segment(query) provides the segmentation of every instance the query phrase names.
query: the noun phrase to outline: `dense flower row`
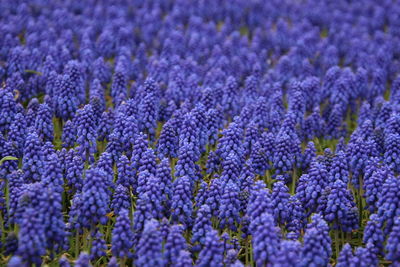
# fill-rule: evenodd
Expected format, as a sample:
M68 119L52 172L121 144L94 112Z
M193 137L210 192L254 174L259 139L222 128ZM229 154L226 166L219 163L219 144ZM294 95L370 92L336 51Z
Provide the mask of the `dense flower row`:
M145 0L15 1L0 2L0 120L0 158L10 156L19 159L4 161L0 167L1 264L12 267L48 264L63 266L200 266L274 266L375 266L384 261L395 266L400 266L400 81L400 3L391 0L339 1L244 0L232 1Z

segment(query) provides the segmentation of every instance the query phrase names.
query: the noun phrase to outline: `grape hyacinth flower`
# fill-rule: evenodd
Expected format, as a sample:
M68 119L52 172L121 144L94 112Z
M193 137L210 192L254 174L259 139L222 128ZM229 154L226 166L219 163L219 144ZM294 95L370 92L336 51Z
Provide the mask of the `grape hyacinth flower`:
M193 262L192 260L189 252L184 250L181 250L176 260L175 266L178 267L191 267L193 266Z
M339 255L336 266L341 267L346 267L351 266L352 261L354 256L351 247L347 242L343 247Z
M284 241L281 241L279 250L275 259L273 263L272 262L272 266L277 267L296 267L300 264L300 259L301 245L299 241L286 240L282 240Z
M385 247L387 252L385 258L393 262L393 264L399 264L400 262L400 251L399 247L400 241L400 218L396 217L394 221L394 225L388 237L386 247Z
M382 186L382 187L379 199L377 203L378 211L377 213L380 219L381 225L385 226L384 229L385 237L391 232L395 222L397 214L399 214L400 210L399 211L400 205L400 197L398 193L400 189L400 181L391 174L386 178L386 180Z
M240 207L239 192L239 188L234 182L230 181L223 187L223 192L221 196L219 210L218 217L220 221L219 225L222 230L227 227L233 231L238 230L236 225L240 223Z
M366 244L370 243L373 244L373 247L375 251L375 254L380 255L383 251L384 235L381 227L379 217L375 214L371 214L371 215L364 230L363 237L363 243Z
M265 265L269 263L275 262L276 257L279 250L279 244L280 240L279 235L274 222L273 216L269 213L265 212L255 219L256 220L254 230L252 233L253 238L252 242L253 246L254 259L258 267Z
M274 183L271 197L272 199L272 205L274 208L274 212L273 214L276 222L283 224L289 219L288 216L289 216L287 208L288 208L289 204L289 200L290 196L288 187L281 181L277 181L279 182Z
M74 119L77 129L77 137L76 142L79 146L79 151L81 155L84 160L90 160L90 162L94 162L93 154L97 151L96 150L97 143L96 145L97 132L95 118L92 106L89 104L80 109L77 111Z
M77 134L75 126L73 121L69 120L64 124L62 136L62 138L63 147L67 148L72 147L73 147L75 143L77 138Z
M100 258L106 256L107 245L105 240L104 240L103 236L99 230L96 230L93 236L92 246L90 252L90 258L92 261Z
M131 227L131 222L129 216L128 210L122 209L119 213L114 226L112 233L112 246L111 250L113 255L120 258L129 258L133 255L130 251L133 246L133 233Z
M201 206L197 212L197 216L196 216L192 231L193 235L191 240L194 244L198 242L200 244L198 245L194 245L193 249L196 251L200 250L200 247L204 246L205 242L206 233L212 228L211 221L211 211L209 206L205 204Z
M75 267L91 267L92 265L90 263L90 257L87 252L81 252L79 255L78 259L75 262Z
M304 242L301 254L301 260L299 266L324 266L328 265L330 257L332 252L331 247L331 240L329 236L329 227L319 214L312 215L312 221L307 227L304 237Z
M182 223L186 227L191 226L192 222L192 188L190 180L188 176L185 176L178 178L174 181L172 198L171 203L171 207L172 221Z
M326 207L324 212L326 221L330 223L332 222L334 226L334 229L340 229L345 232L349 232L353 230L358 229L358 210L354 201L352 194L348 190L346 185L340 180L336 180L332 186L329 194L327 198L327 202Z
M211 266L222 267L223 265L223 257L224 259L223 252L224 252L223 248L222 243L219 238L217 231L213 229L211 229L207 232L205 240L204 248L200 251L198 259L196 263L196 266L202 267Z
M53 141L54 130L52 118L53 116L51 108L45 103L39 105L39 107L36 118L35 123L35 128L38 134L42 141Z
M41 176L43 171L44 161L43 163L44 158L43 156L42 145L38 136L35 131L28 130L28 133L24 149L24 155L22 161L23 169L24 173L25 181L30 182L36 182L41 180Z
M138 244L136 251L137 255L136 265L141 266L164 266L165 262L162 252L162 241L159 229L159 223L153 219L146 222L144 228L143 232Z
M123 185L119 184L115 189L111 203L110 209L117 215L119 215L120 211L124 210L125 209L129 210L131 203L129 190L125 187Z
M167 157L174 158L177 156L178 148L178 136L175 128L174 127L173 122L174 118L171 118L164 124L159 137L157 145L157 152L160 158Z
M166 241L164 249L164 252L165 262L172 265L173 266L175 266L178 259L181 250L187 250L187 246L185 238L183 236L183 229L182 225L172 225L170 228Z
M106 176L105 172L99 169L93 168L86 171L86 176L83 187L82 192L82 200L83 200L80 213L81 213L82 226L86 228L90 228L98 223L105 224L107 220L106 214L108 213L109 198L109 194L106 181Z
M20 226L18 248L16 255L20 256L23 260L29 264L34 264L38 266L42 264L41 256L46 255L46 243L45 230L43 225L41 216L37 216L37 211L33 208L29 208L25 210Z
M14 147L16 147L18 153L17 154L18 157L21 158L23 154L24 144L25 146L25 141L27 133L27 124L25 116L23 113L17 113L14 118L10 126L10 128L8 134L8 141L12 143Z

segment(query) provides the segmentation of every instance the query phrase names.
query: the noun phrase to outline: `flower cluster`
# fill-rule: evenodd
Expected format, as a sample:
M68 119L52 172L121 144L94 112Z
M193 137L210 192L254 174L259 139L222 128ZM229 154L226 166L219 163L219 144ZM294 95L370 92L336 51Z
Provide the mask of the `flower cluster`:
M97 1L22 1L2 0L0 6L0 207L0 266L7 266L221 266L357 266L400 265L400 48L400 1L361 1L251 1L119 0Z

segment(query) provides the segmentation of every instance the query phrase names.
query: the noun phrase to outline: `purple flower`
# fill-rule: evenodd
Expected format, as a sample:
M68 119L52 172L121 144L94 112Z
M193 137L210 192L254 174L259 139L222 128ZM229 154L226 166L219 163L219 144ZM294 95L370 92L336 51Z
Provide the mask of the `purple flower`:
M39 105L35 122L35 128L39 136L42 140L43 141L53 141L53 127L53 119L52 121L53 114L52 109L45 103Z
M400 210L399 211L400 205L400 197L398 193L400 189L400 181L395 177L391 174L389 174L382 186L381 192L377 203L378 211L377 213L381 221L381 225L385 226L384 232L386 236L388 234L391 232L395 222L397 214L399 214Z
M157 145L157 152L160 158L167 157L175 158L177 156L178 148L178 137L177 132L173 125L172 120L173 122L174 118L171 118L164 124L159 137Z
M178 132L179 134L179 151L178 153L180 154L182 147L188 144L192 145L192 156L194 161L196 161L200 159L200 130L197 125L196 121L197 121L194 115L194 113L189 113L185 114L182 120L182 124Z
M204 246L204 248L200 251L196 265L197 266L201 267L210 266L222 267L223 266L224 250L217 231L213 229L209 229L206 235Z
M13 95L11 92L7 92L7 90L1 90L0 93L0 132L4 133L8 130L11 125L15 115L16 115L16 103Z
M178 160L175 166L175 176L178 177L188 176L192 178L192 179L195 178L196 168L195 150L194 145L191 143L183 143L185 144L181 144L179 149L178 156Z
M64 120L72 119L75 113L78 108L79 103L79 99L76 94L75 87L75 83L72 77L65 73L62 78L59 91L60 91L60 95L58 95L56 107L56 115Z
M46 255L46 242L45 229L42 220L41 216L37 216L37 211L33 208L27 208L24 213L20 224L18 248L16 255L20 256L23 260L29 264L34 264L40 266L42 262L41 256Z
M219 225L221 229L227 227L233 231L237 230L236 224L240 223L240 209L239 188L234 182L230 181L223 187L223 192L221 196L218 217L220 220L220 225Z
M92 265L90 263L90 257L88 253L86 252L81 252L79 255L78 259L75 262L75 267L91 267Z
M332 252L331 247L331 240L329 234L329 227L319 214L312 215L312 222L308 224L307 229L304 236L304 242L301 254L301 261L299 266L324 266L328 265L330 257Z
M75 192L79 192L82 190L83 182L82 176L83 174L84 167L84 163L81 157L77 156L74 156L72 160L66 162L66 174L65 174L67 181L67 183L71 191Z
M77 134L76 130L77 130L74 124L75 123L70 120L69 120L64 124L62 136L63 147L70 148L68 147L73 147L77 139Z
M326 206L324 212L324 216L328 223L333 222L335 229L340 229L345 232L349 232L353 230L358 229L359 225L358 210L354 201L353 196L349 190L348 192L347 185L340 179L335 181L331 188L330 192L327 197L327 201Z
M400 221L399 217L396 217L395 221L394 219L394 224L391 230L388 238L387 241L386 247L385 247L387 252L385 258L393 262L393 264L398 264L400 261L400 251L399 247L400 241Z
M256 217L254 223L255 225L252 232L252 243L253 247L254 259L257 265L260 266L266 265L268 263L274 262L278 254L279 249L279 245L280 239L279 234L274 222L273 216L267 212L263 212L260 216Z
M8 134L8 141L12 143L14 147L16 147L18 153L17 155L18 157L22 157L27 133L27 124L25 116L23 113L17 113L11 123Z
M378 258L375 252L375 248L372 243L368 243L365 248L361 247L357 247L355 251L354 256L352 259L350 266L361 266L365 264L365 266L378 266L379 262Z
M147 195L143 194L144 195L140 195L136 203L136 208L134 212L133 225L135 236L135 243L139 239L143 230L146 221L152 219L151 207L149 203L149 199Z
M133 235L131 223L129 216L128 210L122 209L120 211L113 229L112 232L112 246L111 250L113 255L120 258L125 258L127 257L129 258L133 255L130 251L133 246Z
M193 265L193 263L189 252L184 250L181 250L176 260L175 266L178 267L192 267Z
M184 228L180 225L172 225L170 228L166 241L164 249L164 252L165 262L174 266L175 266L179 256L181 250L187 250L187 246L185 238L183 236L183 232Z
M43 170L44 160L42 148L42 145L38 136L35 131L28 130L28 134L26 140L22 162L25 180L28 182L33 182L40 181Z
M375 254L382 254L383 250L384 236L383 232L381 228L381 223L379 217L375 214L371 214L366 226L364 230L363 239L363 243L365 244L372 243L375 250Z
M140 239L136 249L137 258L136 265L148 267L153 266L165 266L165 259L163 258L162 247L162 240L159 229L159 223L154 219L146 222L144 228L143 232Z
M117 216L118 214L119 216L120 211L125 209L129 210L131 205L130 194L128 189L121 184L119 184L115 189L113 196L113 198L111 204L111 208Z
M295 267L299 265L301 259L300 256L301 249L301 245L299 241L287 240L283 240L280 244L279 250L277 253L277 255L272 264L272 266L277 267Z
M133 188L135 188L135 174L130 163L128 158L124 155L122 155L117 163L118 177L117 181L116 183L125 187L128 189L132 187Z
M336 266L341 267L346 267L351 266L352 261L354 256L353 255L352 249L350 245L347 242L343 247L339 255Z
M274 183L271 197L272 199L272 205L274 208L274 213L273 213L275 220L281 224L284 224L289 218L288 209L290 195L289 192L289 188L281 181L277 181L279 182Z
M81 215L80 220L82 220L82 225L86 228L90 228L98 223L104 224L108 221L106 215L110 209L108 207L110 199L106 181L107 177L105 172L100 169L93 168L86 171L86 176L83 187L82 192L82 198Z
M104 241L103 236L99 230L96 230L93 236L92 246L90 252L90 259L92 260L96 260L102 257L106 256L107 245L105 239Z
M74 119L77 130L77 137L76 142L79 146L79 151L81 155L84 160L90 160L90 162L94 162L93 154L97 151L97 145L96 140L97 136L95 116L94 115L92 106L89 104L83 107L83 108L78 110Z
M154 137L157 124L158 115L158 111L159 101L157 95L158 91L158 87L152 78L148 78L144 84L144 95L140 102L139 107L139 114L141 114L140 119L140 130Z
M164 209L163 208L165 216L169 213L170 205L170 200L172 196L172 180L170 164L169 160L167 158L163 158L157 166L156 173L156 177L159 183L160 193Z
M178 177L174 182L173 187L173 191L171 203L171 209L172 219L174 222L178 222L183 224L187 227L191 226L193 220L192 219L192 188L190 180L188 176Z
M303 170L307 170L310 166L312 161L313 161L316 156L316 149L314 144L311 140L310 143L309 141L306 148L304 151L302 158L302 166Z

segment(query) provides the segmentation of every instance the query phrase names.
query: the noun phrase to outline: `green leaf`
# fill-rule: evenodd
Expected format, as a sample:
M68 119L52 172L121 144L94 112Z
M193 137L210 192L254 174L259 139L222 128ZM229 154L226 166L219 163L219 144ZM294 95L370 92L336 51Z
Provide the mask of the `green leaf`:
M25 71L26 73L30 73L35 74L40 76L43 75L42 72L34 70L26 69Z
M0 167L2 165L4 161L11 160L18 160L18 158L11 156L5 156L7 157L3 157L0 161Z

